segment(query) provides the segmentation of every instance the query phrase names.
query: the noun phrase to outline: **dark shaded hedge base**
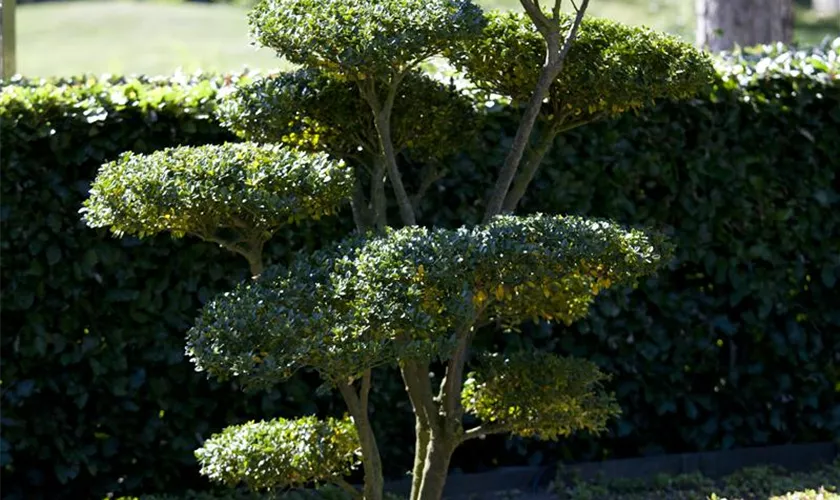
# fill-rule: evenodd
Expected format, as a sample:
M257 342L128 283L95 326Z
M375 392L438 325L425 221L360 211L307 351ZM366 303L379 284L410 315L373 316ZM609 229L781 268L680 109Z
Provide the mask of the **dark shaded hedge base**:
M840 293L836 284L840 274L840 85L834 73L796 74L784 67L743 80L738 90L721 84L715 94L679 104L664 103L645 113L569 132L556 146L522 211L583 214L661 228L677 243L677 256L669 270L633 289L601 296L590 318L570 328L528 325L525 336L487 334L482 341L513 350L525 343L590 359L615 375L613 385L624 413L605 437L579 436L557 444L489 439L458 452L453 466L471 473L502 465L573 459L589 459L829 440L840 433ZM232 139L211 117L221 77L188 81L77 82L68 87L6 86L0 96L2 267L2 438L0 450L3 498L100 498L105 495L207 488L197 471L193 450L211 433L248 419L335 411L337 399L312 396L317 383L305 373L271 393L243 396L234 384L210 383L183 358L184 334L201 303L246 276L238 258L196 241L115 239L82 226L77 212L99 164L126 150L145 152L180 144L220 143ZM492 111L479 144L448 162L451 170L422 208L422 223L451 227L476 221L481 209L470 201L482 198L516 123L509 108ZM379 429L391 475L401 475L410 465L412 425L398 378L386 372L377 376L373 418ZM270 250L274 263L344 235L352 225L349 212L340 218L291 228L278 237ZM418 182L409 168L407 183Z
M779 467L761 466L745 468L727 476L715 480L698 473L673 476L660 475L647 479L586 481L559 479L551 484L547 493L539 492L540 499L554 498L560 500L706 500L712 499L743 500L840 500L840 463L839 459L833 463L810 471L793 473ZM155 495L119 498L118 500L347 500L349 496L344 492L332 486L317 490L302 490L273 494L267 493L259 494L236 490L216 493L187 493L181 496ZM527 500L533 496L520 491L500 492L493 497L502 500ZM390 496L390 500L400 500L398 496Z

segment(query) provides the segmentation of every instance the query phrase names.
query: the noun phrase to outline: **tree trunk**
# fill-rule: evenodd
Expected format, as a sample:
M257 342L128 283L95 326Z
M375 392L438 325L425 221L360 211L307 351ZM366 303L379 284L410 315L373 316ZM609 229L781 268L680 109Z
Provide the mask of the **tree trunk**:
M793 0L696 0L697 20L697 31L696 42L698 46L714 52L733 49L735 45L746 46L776 42L790 43L792 40L794 15Z
M813 10L820 14L825 15L831 15L840 13L840 0L812 0L812 6Z
M453 443L444 436L433 436L427 446L427 453L419 492L417 496L417 500L440 500L443 496L443 492L447 477L451 457L455 447Z
M0 45L3 49L0 53L0 78L9 78L16 73L16 0L0 0Z

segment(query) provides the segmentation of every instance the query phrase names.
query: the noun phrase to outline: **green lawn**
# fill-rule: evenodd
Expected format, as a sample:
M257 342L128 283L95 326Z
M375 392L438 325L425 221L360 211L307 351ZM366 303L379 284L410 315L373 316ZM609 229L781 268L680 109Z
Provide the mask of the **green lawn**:
M201 68L208 71L240 70L246 66L253 68L273 68L284 65L271 51L250 47L245 8L230 5L141 1L80 0L71 2L25 4L18 7L18 72L28 76L68 75L82 73L125 73L172 74L179 66L188 72ZM693 0L592 0L590 10L593 15L607 17L631 24L644 24L692 39L694 21ZM819 20L809 12L800 12L796 37L807 42L817 41L827 34L840 35L840 17ZM478 0L487 8L519 8L518 0Z

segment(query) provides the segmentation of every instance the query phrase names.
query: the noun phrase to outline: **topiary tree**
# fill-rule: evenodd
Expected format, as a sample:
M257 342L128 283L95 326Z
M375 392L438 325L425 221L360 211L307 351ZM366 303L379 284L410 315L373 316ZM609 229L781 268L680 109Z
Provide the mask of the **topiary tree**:
M367 406L375 368L398 366L414 411L416 435L411 500L441 498L451 455L463 442L499 432L553 440L579 430L600 431L619 408L602 386L606 378L591 362L526 351L509 356L470 352L473 338L488 326L515 330L526 321L574 321L582 318L601 289L629 285L665 263L671 249L660 237L605 221L550 215L501 215L535 125L540 122L552 139L560 130L643 105L655 97L685 97L705 80L711 68L705 57L669 37L601 21L584 20L587 0L571 15L562 14L559 0L547 12L537 0L520 0L528 16L485 15L468 0L261 0L249 16L256 40L304 69L263 79L234 90L220 110L226 122L243 138L256 142L166 150L145 156L128 154L102 168L83 210L87 224L141 236L169 230L175 237L191 234L239 253L247 259L254 278L207 303L187 337L187 353L198 369L218 378L236 377L247 389L271 390L298 370L313 369L344 398L348 413L342 419L306 417L233 426L210 438L197 453L204 474L217 481L263 489L332 481L356 496L377 500L383 497L382 465ZM480 85L501 90L525 104L521 125L490 197L482 225L452 229L417 227L416 203L431 182L422 172L413 198L403 182L401 152L434 162L462 144L475 107L456 91L436 83L418 71L419 64L435 55L446 55ZM337 212L343 200L350 200L358 231L313 253L298 255L289 266L263 267L261 247L282 224ZM403 228L388 226L385 181L390 184ZM365 486L360 494L343 478L361 461ZM444 378L433 388L432 364L442 364ZM466 414L476 417L482 424L465 429ZM535 172L541 156L532 154L526 165Z

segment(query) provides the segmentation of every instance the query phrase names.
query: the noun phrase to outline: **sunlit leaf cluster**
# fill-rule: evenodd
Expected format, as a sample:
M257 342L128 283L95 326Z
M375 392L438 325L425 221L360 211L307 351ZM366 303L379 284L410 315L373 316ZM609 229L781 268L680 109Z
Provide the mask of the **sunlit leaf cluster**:
M334 160L322 153L310 154L277 145L261 145L253 143L230 143L222 145L169 148L146 154L125 153L116 161L103 165L91 187L90 196L84 203L84 219L91 227L109 227L116 235L129 234L141 237L167 231L178 237L189 233L209 240L224 237L220 232L229 231L232 238L264 242L280 227L288 223L335 213L348 200L352 186L352 174L343 162Z
M525 321L542 319L571 322L585 315L594 297L601 289L631 283L640 277L654 272L665 260L669 250L659 237L636 230L626 230L613 223L573 217L535 215L526 217L498 217L488 225L453 230L410 227L368 237L357 235L313 255L299 257L289 268L274 267L255 282L245 284L209 303L188 336L188 354L199 367L218 377L239 376L246 386L263 387L279 382L306 365L318 369L327 380L345 380L359 377L363 370L411 356L447 356L456 331L492 320L513 328Z
M608 420L621 412L614 397L603 389L603 384L608 378L595 364L587 360L559 356L547 352L535 350L508 355L488 354L481 357L478 370L469 374L462 393L462 400L465 410L482 420L482 425L498 427L517 435L552 440L579 431L601 432Z
M246 140L281 143L309 151L324 151L349 161L354 158L369 164L371 156L379 153L378 137L368 102L364 101L355 83L339 80L313 68L261 77L238 87L222 100L217 113L224 125ZM470 99L456 90L417 71L413 71L405 77L396 96L392 121L394 147L398 153L407 149L414 158L425 160L441 158L454 152L465 143L476 128L474 107ZM381 84L379 91L383 95L386 90Z
M496 321L511 329L528 320L553 320L569 323L584 316L598 291L612 286L629 284L640 277L654 272L666 260L669 249L658 235L650 235L638 230L627 230L614 223L577 217L547 216L538 214L526 217L506 216L495 218L490 224L457 230L412 228L393 232L388 237L370 241L357 260L358 286L365 288L360 306L369 320L391 325L395 331L408 332L413 338L437 337L468 324Z
M325 482L349 475L360 462L359 440L356 428L349 416L342 419L329 418L322 420L312 416L289 420L281 418L269 421L252 422L227 427L220 433L213 435L194 453L201 466L201 472L213 481L233 486L243 483L251 490L258 490L302 486L312 482Z
M583 123L642 107L660 98L691 98L712 79L713 67L707 55L675 37L645 28L625 25L605 19L585 17L559 76L552 85L548 102L542 111L558 124ZM521 102L527 100L538 79L545 57L545 41L526 15L515 12L489 12L482 36L466 40L447 53L453 64L478 86ZM561 22L567 25L572 21L572 16L563 14Z
M352 80L371 78L387 80L392 76L435 54L439 53L456 41L478 32L484 23L481 9L469 0L261 0L249 15L253 37L258 43L273 50L293 63L329 71Z

